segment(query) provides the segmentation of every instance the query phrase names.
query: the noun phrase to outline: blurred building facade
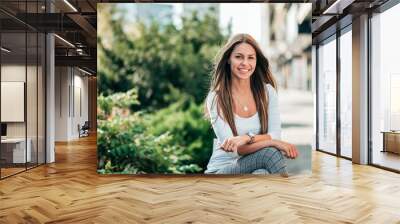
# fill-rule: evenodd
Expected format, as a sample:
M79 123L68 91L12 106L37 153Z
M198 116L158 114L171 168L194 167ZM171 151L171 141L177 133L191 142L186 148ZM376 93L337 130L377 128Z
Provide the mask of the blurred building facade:
M117 8L118 12L113 14L114 17L118 17L123 18L124 22L122 26L123 26L124 31L130 35L138 35L139 33L138 27L134 24L139 22L144 24L146 26L150 26L154 22L161 26L164 26L172 22L175 11L173 4L156 3L152 4L139 3L135 4L121 3L117 3L113 4L101 4L103 14L99 16L104 16L106 10L111 10L111 8ZM100 32L102 33L102 37L103 41L107 44L107 39L112 37L106 37L106 32L101 32L102 29L108 29L107 24L102 24L101 20L99 20Z
M208 13L218 19L220 11L220 3L204 3L200 4L182 3L140 3L136 4L117 4L123 11L128 11L128 13L124 13L129 22L141 22L148 26L154 21L163 26L172 23L179 27L181 26L181 16L189 16L195 12L199 18L203 17ZM129 32L133 33L137 32L135 28L129 25L123 28Z
M194 4L187 3L183 4L183 14L184 16L188 16L192 14L195 11L200 18L204 17L207 13L210 13L218 19L219 18L220 10L220 3L210 3Z
M167 4L159 4L156 3L152 4L131 4L134 8L133 12L135 15L135 20L138 21L142 22L146 25L150 25L153 21L155 21L161 25L167 24L171 23L173 19L174 9L173 5Z
M263 50L269 59L271 64L272 71L277 79L278 83L284 88L290 88L311 91L312 70L311 57L311 4L281 4L265 4L262 9L261 18L262 18L261 29L261 45Z

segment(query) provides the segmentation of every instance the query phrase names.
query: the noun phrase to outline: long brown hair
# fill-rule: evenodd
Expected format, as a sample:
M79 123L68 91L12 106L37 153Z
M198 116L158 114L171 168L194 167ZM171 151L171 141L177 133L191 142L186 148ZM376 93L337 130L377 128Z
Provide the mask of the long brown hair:
M211 81L210 92L215 90L218 108L218 115L222 115L224 119L229 125L234 136L238 135L234 119L233 109L232 88L231 90L232 83L231 70L228 61L232 52L237 45L241 43L246 43L251 45L254 49L256 53L256 68L250 78L250 86L256 105L257 113L258 111L261 127L261 133L268 133L268 96L265 94L266 90L266 84L270 84L276 89L276 83L270 71L268 59L265 57L257 43L249 34L237 34L231 38L218 54L215 61Z

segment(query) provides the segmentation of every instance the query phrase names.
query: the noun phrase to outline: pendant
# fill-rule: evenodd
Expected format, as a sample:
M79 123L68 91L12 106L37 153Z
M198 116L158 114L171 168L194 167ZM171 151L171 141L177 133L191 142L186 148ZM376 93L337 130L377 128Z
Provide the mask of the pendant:
M247 112L248 111L248 107L246 106L245 105L243 109L245 109L243 110Z

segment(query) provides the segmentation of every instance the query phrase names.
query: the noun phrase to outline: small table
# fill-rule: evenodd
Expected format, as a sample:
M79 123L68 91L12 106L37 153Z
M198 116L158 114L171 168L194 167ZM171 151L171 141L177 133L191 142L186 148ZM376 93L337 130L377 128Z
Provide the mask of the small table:
M383 148L382 152L390 152L398 154L400 154L400 131L384 131L380 132L383 133Z

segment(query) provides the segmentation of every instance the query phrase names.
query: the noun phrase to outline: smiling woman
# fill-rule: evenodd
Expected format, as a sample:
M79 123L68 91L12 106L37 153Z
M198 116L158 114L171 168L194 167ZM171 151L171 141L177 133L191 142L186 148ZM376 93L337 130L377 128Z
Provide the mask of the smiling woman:
M254 70L256 66L256 53L254 49L250 44L246 43L241 43L235 47L229 59L228 64L230 64L230 68L233 74L236 78L243 79L248 79L254 71Z
M296 147L289 143L280 141L281 125L278 106L275 81L270 71L268 59L263 54L255 40L249 34L239 34L231 38L218 55L213 74L210 90L206 100L206 114L210 119L215 133L218 139L218 145L213 152L207 168L206 173L230 174L252 173L259 169L264 169L269 173L278 173L287 176L286 164L283 155L293 159L299 155Z

